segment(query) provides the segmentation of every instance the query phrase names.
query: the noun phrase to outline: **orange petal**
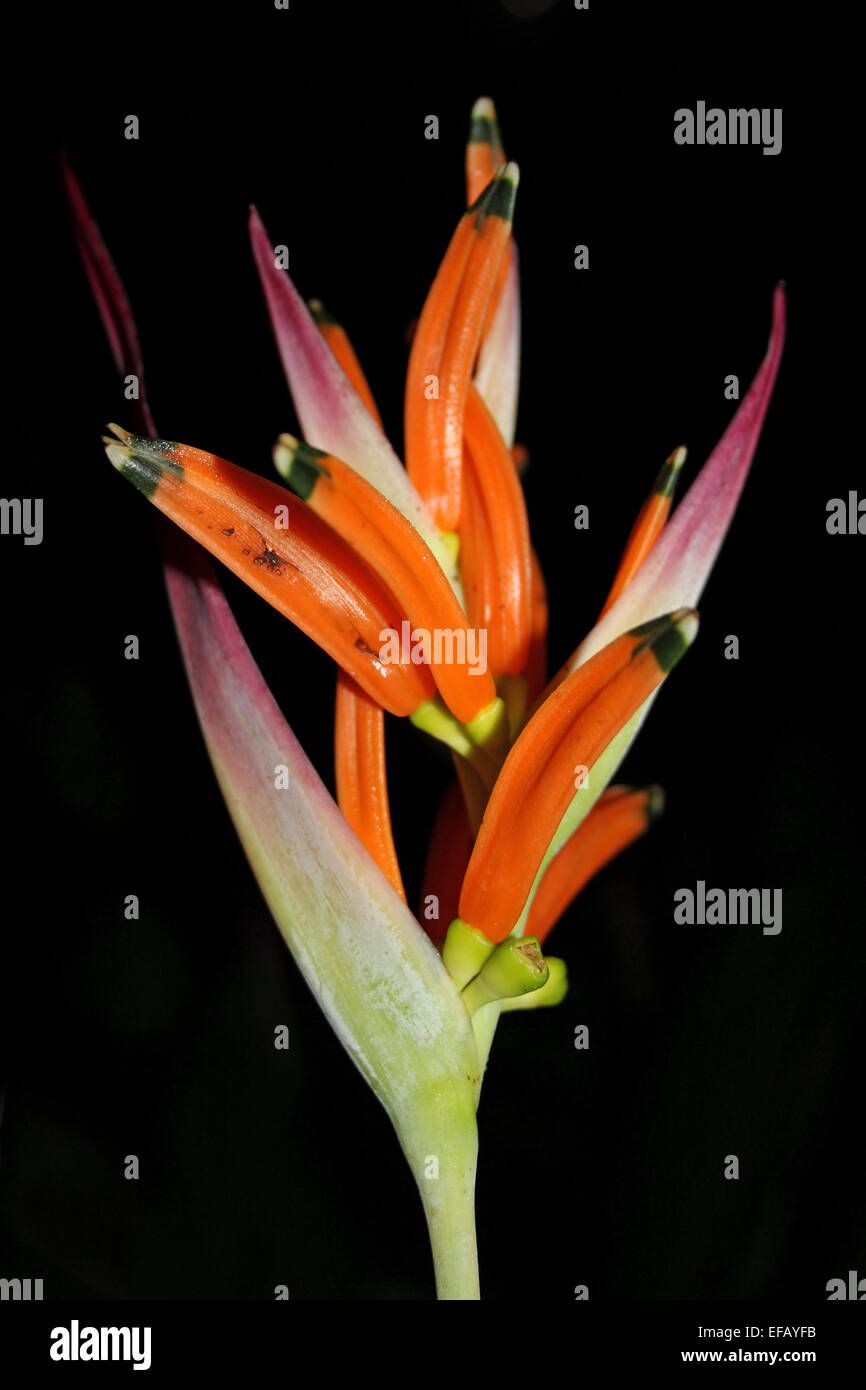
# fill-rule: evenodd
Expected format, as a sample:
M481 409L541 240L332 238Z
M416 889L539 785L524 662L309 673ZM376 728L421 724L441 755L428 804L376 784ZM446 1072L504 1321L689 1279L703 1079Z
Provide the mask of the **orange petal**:
M495 674L521 674L527 665L531 632L532 559L525 499L510 453L492 417L476 387L470 381L467 393L464 423L469 465L474 472L477 483L473 506L479 498L486 512L490 551L484 562L492 564L496 593L494 610L495 620L489 630L488 655L491 668Z
M428 634L430 670L445 703L459 721L467 724L496 699L496 690L478 632L470 634L465 616L442 569L418 532L373 486L341 460L314 449L288 435L282 435L274 455L277 467L293 488L364 558L405 615L412 633Z
M610 591L599 616L604 616L637 572L663 529L670 511L680 471L686 459L686 448L680 447L669 456L658 475L652 492L641 508L630 534Z
M478 214L464 274L455 301L442 352L439 386L440 449L436 474L437 487L429 505L443 530L459 530L461 510L462 454L466 398L482 335L489 301L509 240L519 174L516 165L508 164L496 179L482 211Z
M551 860L538 886L528 916L524 934L536 937L542 942L573 900L595 874L646 831L661 809L661 793L659 788L632 790L622 787L612 787L607 789L572 836Z
M335 760L337 799L342 813L365 847L402 898L406 900L392 833L387 783L385 756L384 710L341 670L338 676L335 718Z
M398 627L404 617L368 566L339 535L298 498L280 486L206 452L161 440L147 440L112 427L122 443L106 441L110 461L155 505L329 653L379 703L396 714L409 715L435 693L428 669L408 662L383 663L379 656L383 630Z
M685 609L616 639L559 686L536 713L510 750L487 806L461 892L459 917L495 942L507 937L522 912L546 852L578 789L574 774L580 768L591 769L611 741L660 683L688 646L697 629L696 616ZM583 671L584 682L575 680Z

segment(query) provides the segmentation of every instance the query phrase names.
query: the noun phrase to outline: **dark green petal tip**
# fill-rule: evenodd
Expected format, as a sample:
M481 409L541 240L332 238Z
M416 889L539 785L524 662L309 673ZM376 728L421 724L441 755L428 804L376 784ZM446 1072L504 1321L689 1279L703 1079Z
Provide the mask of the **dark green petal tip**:
M329 476L327 468L322 465L321 460L328 456L324 452L288 434L281 434L274 448L273 459L277 471L286 482L292 491L303 500L308 501L321 475Z
M493 121L486 115L478 116L472 115L468 143L473 144L488 144L493 146L495 142Z
M182 473L182 469L175 465L167 465L156 459L130 453L126 465L119 470L146 498L151 499L156 491L164 473L169 466L174 473Z
M660 785L650 785L646 790L648 799L646 809L647 824L653 824L662 815L665 804L665 791Z
M154 439L142 436L130 435L127 441L129 448L134 452L143 456L157 458L169 463L177 448L176 442L162 439Z
M479 98L471 110L468 144L490 144L495 157L503 158L503 149L499 127L494 104L490 98Z
M680 472L686 460L687 452L685 446L680 446L669 456L658 475L654 488L654 493L663 497L672 496L676 489Z
M512 161L503 168L490 189L489 199L483 211L484 217L497 216L510 223L513 219L514 210L519 179L519 168Z
M504 158L504 154L499 127L494 104L490 98L482 97L477 100L472 108L468 143L486 143L490 145L495 159L500 163Z
M698 616L693 610L681 609L654 625L657 630L653 633L648 634L644 641L635 651L633 656L649 645L658 664L664 673L668 674L682 657L694 639L698 629Z
M313 318L317 325L331 325L339 327L339 322L328 310L319 299L312 299L308 301L308 307Z
M135 436L126 436L129 444L120 444L114 439L105 439L106 453L113 466L137 488L148 500L152 499L164 474L168 471L178 477L183 477L183 468L164 453L172 446L165 441L154 441ZM121 431L111 426L119 436Z

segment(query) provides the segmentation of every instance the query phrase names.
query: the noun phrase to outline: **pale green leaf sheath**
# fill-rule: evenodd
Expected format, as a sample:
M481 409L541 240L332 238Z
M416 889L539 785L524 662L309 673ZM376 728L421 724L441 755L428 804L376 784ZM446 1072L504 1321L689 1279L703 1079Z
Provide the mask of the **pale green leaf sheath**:
M388 1112L419 1187L428 1222L440 1300L479 1298L474 1218L474 1190L477 1144L475 1113L479 1065L469 1014L434 947L345 821L279 711L212 579L169 579L184 658L201 725L223 796L268 906L297 963L335 1032Z

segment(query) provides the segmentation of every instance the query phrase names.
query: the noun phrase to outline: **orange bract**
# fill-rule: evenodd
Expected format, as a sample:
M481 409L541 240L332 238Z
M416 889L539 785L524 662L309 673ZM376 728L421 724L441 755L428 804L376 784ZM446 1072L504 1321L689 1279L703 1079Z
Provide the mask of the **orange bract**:
M425 303L412 344L405 394L405 447L408 472L442 530L456 531L461 511L463 416L466 393L482 336L490 296L509 237L517 179L516 166L507 166L498 173L475 204L462 216Z
M338 676L335 718L335 759L337 798L342 813L368 851L405 902L405 895L392 833L385 764L384 712L351 678L341 671Z
M441 527L444 509L437 501L442 484L440 476L441 426L440 404L433 394L438 393L441 361L448 326L474 234L474 214L467 212L460 220L427 297L414 334L406 379L404 414L405 458L409 476Z
M632 791L621 786L607 789L579 827L548 864L536 892L529 912L525 932L543 941L572 901L595 874L624 849L646 831L652 819L653 799L648 790Z
M469 139L466 146L465 165L467 205L471 207L505 161L505 156L493 102L482 97L473 108ZM488 306L482 331L482 341L491 326L509 270L509 256L505 255L500 266Z
M127 447L108 441L111 460L156 506L329 653L378 702L395 714L410 715L435 692L428 669L408 662L384 663L380 660L381 631L399 626L404 616L365 562L338 534L298 498L279 485L206 452L166 441L149 441L121 432Z
M681 446L670 455L658 476L652 492L641 508L630 534L610 591L601 612L600 617L608 611L638 571L664 528L673 500L678 474L686 458L686 450Z
M438 407L440 426L438 433L441 451L438 471L439 487L433 506L434 515L443 530L458 530L460 521L463 436L466 398L485 323L485 315L501 261L509 241L511 223L509 210L507 216L483 213L478 218L462 281L458 290L442 351L439 386L439 401L431 403ZM500 181L507 182L504 173Z
M677 614L623 636L611 643L561 684L540 707L510 751L488 802L465 878L460 900L460 917L494 941L502 941L513 928L525 904L546 851L581 784L574 779L579 768L591 769L611 740L662 681L671 664L663 644L684 615Z
M288 436L282 436L287 452L294 451L287 476L293 481L296 467L304 469L310 507L323 517L371 566L407 618L413 630L440 634L444 659L431 661L432 676L446 704L460 722L468 723L497 698L492 676L473 656L481 656L467 629L466 617L439 563L415 528L377 489L341 460L311 449Z
M532 563L528 521L523 491L510 454L489 411L474 384L469 383L464 421L468 466L474 474L475 486L470 497L467 487L467 505L475 511L480 503L485 515L487 537L480 559L490 571L484 585L492 594L488 641L489 662L495 674L522 674L528 661L531 630ZM470 545L473 563L478 564L477 549ZM472 523L477 528L480 522L474 514Z

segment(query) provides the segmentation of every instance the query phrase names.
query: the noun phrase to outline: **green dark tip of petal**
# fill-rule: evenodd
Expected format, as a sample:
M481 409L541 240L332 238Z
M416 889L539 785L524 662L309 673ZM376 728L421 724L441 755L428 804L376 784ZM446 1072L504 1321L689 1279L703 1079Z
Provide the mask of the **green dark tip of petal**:
M488 203L483 212L483 216L496 216L510 223L513 219L519 177L516 164L508 164L497 178L492 186Z
M327 452L310 445L302 440L297 440L295 446L295 458L313 466L318 461L328 457ZM327 473L327 469L320 467L320 472Z
M176 442L163 439L153 439L142 436L130 435L127 443L130 450L144 457L152 457L157 456L168 465L178 446Z
M468 143L473 144L487 144L494 146L497 142L494 123L488 115L472 115Z
M691 644L697 631L697 616L689 610L681 610L676 614L672 615L667 624L654 635L649 636L644 645L649 645L660 668L666 675L671 671Z
M662 671L666 674L675 666L686 650L688 645L677 629L671 628L650 641L653 653Z
M308 501L315 487L321 472L302 461L296 459L289 462L283 476L291 491L302 500Z
M320 477L330 475L329 471L320 461L328 455L305 442L284 434L279 440L275 453L275 462L278 470L292 491L303 500L308 501Z
M151 453L137 452L132 446L125 461L118 469L148 500L152 499L165 472L169 472L178 477L183 477L183 468L169 459L161 458ZM146 444L152 441L141 441Z
M678 469L675 469L671 466L665 465L658 475L654 488L654 494L663 497L673 496L676 486Z
M490 98L482 97L475 102L471 113L469 143L489 143L497 162L504 162L504 154L498 121L494 104Z
M657 478L654 489L654 493L663 497L672 496L676 489L679 474L686 460L686 449L682 447L675 450L663 466Z
M308 307L313 318L317 325L331 325L339 327L338 321L323 304L321 300L315 299L311 299L308 303Z

